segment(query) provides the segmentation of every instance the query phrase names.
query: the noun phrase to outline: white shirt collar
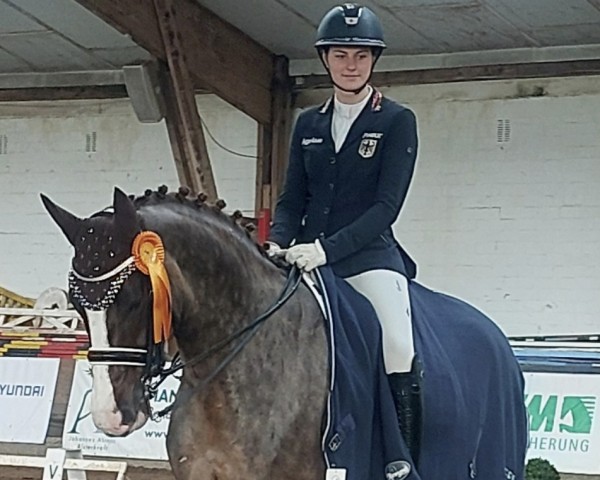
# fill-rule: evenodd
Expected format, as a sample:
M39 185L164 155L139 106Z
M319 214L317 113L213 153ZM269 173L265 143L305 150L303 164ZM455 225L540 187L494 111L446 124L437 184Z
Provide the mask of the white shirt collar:
M373 90L372 85L367 85L368 92L364 99L358 103L354 104L346 104L339 101L334 94L334 114L344 118L351 119L356 118L363 109L371 97Z

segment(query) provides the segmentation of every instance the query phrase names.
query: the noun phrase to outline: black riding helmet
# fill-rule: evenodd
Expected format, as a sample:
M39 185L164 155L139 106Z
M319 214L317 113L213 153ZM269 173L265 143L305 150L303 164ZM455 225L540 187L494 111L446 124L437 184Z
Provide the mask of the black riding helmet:
M375 64L386 45L384 40L382 24L373 11L366 7L354 4L347 3L333 8L325 14L318 27L315 45L320 58L328 71L322 55L332 46L349 47L370 47L373 52ZM351 91L356 94L360 92L366 86L366 82L361 88Z
M317 30L317 38L315 43L315 47L340 46L361 46L374 47L382 49L386 47L383 36L383 29L380 21L373 11L368 8L354 4L345 4L333 8L323 17Z

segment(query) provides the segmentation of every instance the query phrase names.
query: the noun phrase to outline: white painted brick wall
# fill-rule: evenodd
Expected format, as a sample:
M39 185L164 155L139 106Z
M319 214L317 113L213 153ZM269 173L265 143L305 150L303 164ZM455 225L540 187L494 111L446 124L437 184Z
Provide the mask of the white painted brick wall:
M600 80L596 77L582 78L395 87L384 92L413 108L418 115L421 143L417 171L406 206L395 230L420 266L419 280L431 287L460 297L486 311L509 334L600 332L600 286ZM175 173L163 125L139 125L126 102L100 102L79 107L54 104L36 107L0 105L0 134L9 136L8 155L0 155L0 285L34 297L47 286L63 286L71 251L41 207L37 194L42 191L80 215L87 215L109 203L114 184L134 193L164 182L176 187ZM207 138L219 191L231 207L252 210L254 198L254 160L227 154ZM206 96L198 98L202 114L213 135L228 147L247 155L255 154L256 123L218 99ZM497 120L511 120L511 141L501 145L497 143ZM85 153L87 132L98 131L97 154ZM540 98L517 98L541 85L549 94Z
M164 124L141 124L137 120L127 100L116 101L25 104L0 104L0 285L21 294L35 297L46 288L53 286L66 287L66 275L71 255L71 248L43 208L39 198L40 191L77 215L86 216L111 204L113 187L118 186L129 193L141 194L145 189L167 184L172 190L179 186ZM232 209L240 209L247 213L254 212L254 193L255 159L235 156L216 146L208 137L207 141L219 194ZM204 121L217 140L234 151L247 155L256 155L256 122L214 96L200 96L198 102ZM96 131L96 152L86 152L87 136ZM5 153L2 141L3 134L7 137Z
M386 94L412 107L417 112L421 144L416 175L404 210L395 231L420 266L419 280L433 288L463 298L488 313L509 334L600 333L600 84L598 77L585 78L401 87L386 90ZM506 143L497 143L497 121L508 118L511 124L511 140ZM540 84L549 94L538 98L514 98Z

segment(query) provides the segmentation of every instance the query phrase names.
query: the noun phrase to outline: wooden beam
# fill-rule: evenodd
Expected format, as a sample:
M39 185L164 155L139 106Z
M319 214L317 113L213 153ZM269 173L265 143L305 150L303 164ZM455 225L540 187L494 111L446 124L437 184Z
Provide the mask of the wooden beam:
M49 88L30 88L8 89L0 89L0 102L46 101L61 100L103 99L120 98L127 98L128 94L124 85L113 85L111 86L89 87L71 87Z
M204 192L210 201L217 201L217 190L200 118L195 99L193 86L187 66L187 57L183 48L183 41L179 25L181 20L174 6L174 0L154 0L154 4L167 59L168 67L168 77L165 84L167 94L164 101L173 104L167 108L169 113L166 118L167 123L175 124L168 128L171 144L175 146L173 151L180 181L196 192Z
M227 101L259 122L267 124L271 121L271 103L270 92L273 64L271 53L245 34L220 18L194 0L176 0L175 7L178 16L189 68L196 88L208 89ZM166 54L161 38L159 22L156 16L152 0L75 0L80 4L120 31L131 36L134 41L160 60L167 61Z
M292 123L292 80L288 75L289 66L287 58L283 56L278 56L275 62L275 69L272 93L272 120L271 128L272 132L271 165L270 169L271 197L270 208L274 211L275 204L284 183L289 154L289 142Z
M257 145L258 149L258 154L256 176L256 216L260 216L261 210L267 209L273 211L284 180L289 152L289 138L292 120L292 81L288 74L288 60L283 55L275 58L275 71L272 84L272 123L267 125L259 124Z
M491 80L500 80L579 76L600 74L600 60L578 60L574 61L550 62L540 62L520 64L483 65L446 68L385 72L376 72L373 76L373 84L380 86L430 84L442 83ZM331 83L327 75L309 75L296 78L295 90L317 89L330 87Z
M257 239L260 243L264 243L267 239L271 220L271 208L270 210L271 198L270 171L271 147L272 131L269 125L258 124L257 135L257 153L255 191L255 212L254 216L258 220Z
M176 91L166 65L162 64L160 71L160 85L161 97L164 104L165 122L179 181L181 185L187 186L195 192L202 191L202 186L196 173L188 169L194 166L186 160L186 152L183 140L184 134L176 99Z
M261 214L265 209L269 209L271 204L271 187L270 183L271 167L270 169L272 132L269 125L258 124L257 133L257 154L255 192L255 217L260 218Z

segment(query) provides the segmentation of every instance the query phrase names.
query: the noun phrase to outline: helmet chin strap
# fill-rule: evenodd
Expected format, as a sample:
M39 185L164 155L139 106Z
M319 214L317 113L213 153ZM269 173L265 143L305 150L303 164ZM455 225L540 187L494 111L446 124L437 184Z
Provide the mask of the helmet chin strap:
M330 73L329 72L329 76L332 83L335 87L342 91L347 93L351 93L355 95L359 95L366 87L369 83L371 76L371 74L365 83L360 87L356 89L347 89L342 87L335 82L332 77Z

